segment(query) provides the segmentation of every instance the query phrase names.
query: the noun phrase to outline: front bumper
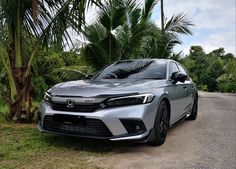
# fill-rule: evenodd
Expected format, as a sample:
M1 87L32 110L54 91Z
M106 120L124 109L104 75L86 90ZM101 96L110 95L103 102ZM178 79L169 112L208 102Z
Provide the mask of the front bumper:
M40 132L50 133L53 134L69 136L78 137L86 138L99 139L104 139L112 141L127 141L127 140L131 141L146 142L146 139L147 141L149 134L150 136L150 131L145 131L147 132L137 135L130 135L126 134L117 136L107 137L102 137L90 136L86 136L74 134L70 134L61 132L55 132L46 130L42 128L41 124L38 123L37 127Z
M147 104L139 105L128 106L112 108L108 108L89 113L87 112L71 112L57 111L52 109L49 103L42 101L40 109L41 114L40 115L41 120L38 125L39 131L57 134L67 135L81 137L92 138L103 139L107 139L113 141L120 141L125 140L136 141L140 141L144 140L149 136L150 132L154 125L154 121L156 113L156 108L157 106L151 103ZM96 119L102 121L112 135L106 136L97 136L86 134L88 135L82 135L74 133L70 133L61 131L55 131L49 130L44 126L46 116L53 116L56 115L62 115L81 116L87 119ZM128 132L127 129L122 122L122 119L129 120L141 121L145 127L145 131L139 133L133 134Z

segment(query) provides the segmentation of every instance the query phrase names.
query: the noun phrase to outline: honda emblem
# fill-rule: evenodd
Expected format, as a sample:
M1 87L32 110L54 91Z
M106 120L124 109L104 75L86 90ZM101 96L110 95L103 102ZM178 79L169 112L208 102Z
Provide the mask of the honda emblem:
M67 105L67 108L74 108L75 104L75 101L73 100L68 100L66 101Z

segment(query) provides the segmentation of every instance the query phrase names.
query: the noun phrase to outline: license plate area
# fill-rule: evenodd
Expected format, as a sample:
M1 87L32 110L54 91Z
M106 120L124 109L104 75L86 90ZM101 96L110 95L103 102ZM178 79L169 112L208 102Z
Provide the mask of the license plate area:
M55 114L54 116L53 114L53 120L56 122L62 123L66 125L71 125L71 124L80 126L84 126L85 124L85 118L84 116L68 115Z

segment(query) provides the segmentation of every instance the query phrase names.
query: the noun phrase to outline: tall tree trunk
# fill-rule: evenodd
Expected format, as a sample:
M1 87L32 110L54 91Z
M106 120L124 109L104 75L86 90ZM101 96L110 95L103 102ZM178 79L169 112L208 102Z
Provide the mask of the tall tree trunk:
M109 43L109 55L108 64L112 63L111 62L112 47L111 49L112 42L112 35L110 30Z
M16 88L16 92L17 92L15 100L9 104L9 117L7 117L11 120L19 122L23 121L24 122L30 122L32 119L34 115L33 116L32 105L32 99L31 95L32 91L31 79L31 75L25 76L26 71L26 67L21 67L19 68L14 68L12 71L12 75L13 75Z
M164 28L164 7L163 0L161 0L161 29L163 32Z
M8 106L9 110L9 112L7 116L8 120L12 120L16 122L31 122L34 116L34 111L32 107L32 89L31 78L31 74L29 74L27 70L27 66L16 67L15 64L15 56L14 45L10 45L10 46L7 51L8 56L9 60L9 66L5 61L4 63L5 69L6 67L10 88L10 96L3 96L4 100Z

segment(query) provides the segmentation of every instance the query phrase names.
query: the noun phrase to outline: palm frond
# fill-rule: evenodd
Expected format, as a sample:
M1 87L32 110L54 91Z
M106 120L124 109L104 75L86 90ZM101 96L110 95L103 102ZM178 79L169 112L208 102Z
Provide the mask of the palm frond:
M125 9L123 0L109 0L105 2L104 3L101 7L99 13L98 11L99 19L98 19L104 27L106 27L107 30L111 31L118 27L118 26L123 24L125 20Z
M180 52L176 53L172 53L172 55L168 58L174 60L178 62L182 62L181 61L183 57L182 55L183 55L182 51L183 53L182 49Z
M189 35L187 34L192 35L193 33L193 29L194 25L187 15L184 14L184 13L180 13L178 14L174 14L171 18L166 24L164 28L164 31L174 35L179 34L184 34Z
M134 66L132 61L130 62L125 62L125 64L129 64L124 67L117 70L115 70L107 75L107 76L103 78L106 79L115 78L120 79L124 79L131 75L144 71L148 66L153 63L153 61L141 62L141 61L136 63ZM121 65L123 63L122 61Z
M143 9L142 12L142 16L143 20L147 20L150 19L151 14L154 7L159 1L160 0L145 0L145 4Z
M77 80L86 78L87 76L94 72L94 68L90 66L73 66L69 67L64 67L54 70L54 73L58 75L59 77L60 78L64 80Z
M142 22L132 30L131 31L131 37L126 44L123 49L121 53L121 58L124 59L127 57L128 58L139 58L140 56L135 54L135 51L140 48L141 45L144 37L151 36L155 36L155 33L160 30L152 23L150 22Z
M96 22L95 23L86 27L85 26L85 30L84 34L87 39L90 43L97 43L102 40L106 38L107 34L107 29L101 24L102 23Z
M24 33L28 33L38 37L44 36L43 40L44 44L49 45L57 45L62 44L63 46L67 43L72 43L68 31L69 27L75 30L75 31L79 31L81 27L84 23L85 17L84 13L87 5L91 5L93 3L100 4L100 0L79 0L81 1L73 0L47 0L41 1L37 0L28 1L30 0L19 0L20 4L14 2L14 1L0 0L0 7L1 10L0 15L0 23L6 25L9 31L17 30L20 29L21 31L25 30ZM17 19L22 25L18 28L16 23ZM20 9L20 15L16 14ZM21 8L18 10L16 9Z
M159 48L160 56L167 58L172 54L174 46L179 45L177 44L182 44L181 39L180 41L179 36L183 34L186 35L192 35L193 31L194 24L190 21L189 17L183 13L178 13L180 14L174 14L171 18L166 24L164 28L164 32L162 32L161 38L158 40L159 42L160 47Z
M84 57L89 65L91 65L99 69L103 67L107 64L108 64L108 53L104 47L100 44L99 44L92 43L87 45L82 48L82 57Z

